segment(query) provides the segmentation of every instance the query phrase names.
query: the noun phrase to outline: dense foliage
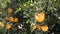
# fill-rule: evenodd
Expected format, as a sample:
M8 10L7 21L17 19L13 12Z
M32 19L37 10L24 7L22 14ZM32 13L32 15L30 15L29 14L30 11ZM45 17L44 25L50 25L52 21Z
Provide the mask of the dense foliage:
M35 34L33 33L38 34L48 34L55 33L55 34L60 32L60 26L59 28L60 24L60 0L0 0L0 34ZM39 16L38 17L38 15L39 15Z

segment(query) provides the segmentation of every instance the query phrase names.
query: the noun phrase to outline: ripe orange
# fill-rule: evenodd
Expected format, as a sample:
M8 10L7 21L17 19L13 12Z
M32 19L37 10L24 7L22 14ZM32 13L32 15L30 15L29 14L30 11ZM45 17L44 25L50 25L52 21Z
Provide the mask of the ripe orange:
M44 32L48 31L48 26L46 25L47 26L42 26L42 31Z
M35 16L36 21L39 22L39 23L44 21L45 17L45 13L43 12L39 13L39 14Z
M13 11L12 7L9 7L8 9L8 13L11 14Z
M14 22L18 22L18 18L16 17L15 16Z
M7 24L6 26L6 30L7 28L8 30L12 28L11 24Z
M33 30L37 29L38 26L36 24L33 29L35 29Z
M12 17L10 17L10 22L14 22L14 18Z

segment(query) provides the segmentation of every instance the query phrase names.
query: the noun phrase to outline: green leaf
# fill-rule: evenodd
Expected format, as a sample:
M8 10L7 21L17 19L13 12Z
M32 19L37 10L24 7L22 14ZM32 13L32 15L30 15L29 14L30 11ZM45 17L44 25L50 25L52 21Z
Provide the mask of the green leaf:
M24 4L22 5L26 6L28 5Z
M25 31L24 34L27 34Z
M18 9L21 10L21 8Z
M9 3L11 3L11 0L5 0Z

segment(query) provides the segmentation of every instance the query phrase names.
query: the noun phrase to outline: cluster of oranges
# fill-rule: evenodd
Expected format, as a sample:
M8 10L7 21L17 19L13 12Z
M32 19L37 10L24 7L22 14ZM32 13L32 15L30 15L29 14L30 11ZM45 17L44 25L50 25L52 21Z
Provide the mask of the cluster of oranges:
M18 22L18 18L17 17L13 18L15 17L10 17L9 20L10 22L17 23ZM7 24L6 26L6 30L7 28L8 30L11 29L12 25L11 24ZM7 20L8 20L8 17L4 18Z
M35 17L35 20L39 23L43 22L45 18L45 13L43 12L38 13ZM35 27L34 25L34 29L39 28L43 29L41 30L45 32L48 31L48 26L47 25L45 26L40 26L36 25ZM15 18L11 16L10 19L9 17L10 22L18 22L18 18L16 16ZM11 6L9 9L8 7L8 12L9 14L13 13L13 8ZM12 27L11 24L7 24L6 29L10 29ZM8 17L6 16L5 20L8 20Z
M18 18L16 16L15 18L11 17L10 18L10 22L18 22Z
M10 17L9 21L10 19L10 22L14 22L17 23L18 22L18 18L14 17L16 18ZM7 28L8 30L12 28L12 25L11 24L7 24L6 26L6 30Z
M43 12L41 12L36 15L35 16L35 20L38 22L36 23L40 23L44 21L45 19L45 12L41 11ZM46 25L41 26L37 25L36 26L35 24L34 29L41 28L42 31L44 32L48 31L48 26Z
M18 22L18 18L16 16L15 18L11 16L9 19L10 22L16 22L17 23ZM9 21L8 20L8 17L6 15L5 20Z
M6 21L14 22L12 23L17 23L18 22L18 18L16 17L11 16L9 19L7 15L5 18ZM8 14L12 14L13 12L13 8L11 7L9 7L7 11L8 11ZM12 25L11 24L7 24L6 27L7 31L8 30L12 28Z
M5 20L9 21L8 20L11 22L18 22L18 18L16 16L15 18L11 16L9 19L7 15L5 18ZM9 14L13 13L13 8L12 7L8 7L8 12Z
M12 25L11 24L7 24L6 26L6 30L7 28L8 30L12 28ZM2 22L0 22L0 27L3 27L4 25L4 23Z
M42 28L40 29L44 32L48 31L48 26L47 25L41 26L35 25L34 28L34 30L38 28Z

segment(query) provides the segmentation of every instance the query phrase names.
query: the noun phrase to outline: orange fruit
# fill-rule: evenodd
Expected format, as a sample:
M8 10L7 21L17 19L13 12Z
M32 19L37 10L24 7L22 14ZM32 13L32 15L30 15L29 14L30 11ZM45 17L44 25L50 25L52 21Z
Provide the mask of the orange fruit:
M46 25L47 26L42 26L42 31L44 32L48 31L48 26Z
M7 28L8 30L12 28L11 24L7 24L6 26L6 30Z
M9 7L8 9L8 13L11 14L13 11L12 7Z
M10 22L14 22L14 18L12 17L10 17Z
M35 16L36 21L39 22L39 23L44 21L45 17L45 13L43 12L39 13L39 14Z
M35 29L33 30L37 29L38 26L36 24L33 29Z
M18 18L16 17L15 16L14 22L18 22Z

